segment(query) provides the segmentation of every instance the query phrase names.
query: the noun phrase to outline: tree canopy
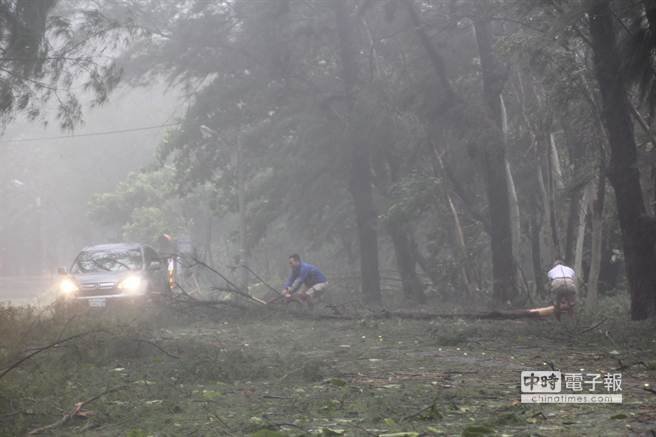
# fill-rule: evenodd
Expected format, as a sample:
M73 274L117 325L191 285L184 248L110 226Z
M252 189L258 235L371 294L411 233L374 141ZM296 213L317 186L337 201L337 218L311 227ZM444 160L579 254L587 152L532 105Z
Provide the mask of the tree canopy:
M37 84L47 80L52 85L73 83L66 61L85 71L84 84L95 89L98 103L121 81L137 87L158 79L185 90L188 108L178 128L171 129L159 147L158 164L130 177L113 192L94 197L93 216L135 238L153 239L156 229L196 227L189 213L170 206L180 199L198 199L214 220L231 227L230 238L238 236L242 262L247 262L284 228L288 239L279 241L287 250L331 254L345 260L341 268L359 271L361 295L373 305L381 302L381 271L392 268L399 274L405 298L423 303L430 294L481 296L497 306L514 306L545 298L544 271L555 258L564 258L585 280L588 298L595 301L599 288L615 287L618 279L605 273L622 252L636 319L656 313L656 280L651 278L653 235L652 125L654 100L654 3L589 0L575 2L474 0L302 1L125 1L78 5L10 2L3 8L7 111L28 109L28 102L58 94ZM69 127L80 114L72 97L60 106L61 123ZM28 43L18 30L25 17L41 16ZM39 61L19 62L10 53L19 47ZM103 48L112 62L97 62Z

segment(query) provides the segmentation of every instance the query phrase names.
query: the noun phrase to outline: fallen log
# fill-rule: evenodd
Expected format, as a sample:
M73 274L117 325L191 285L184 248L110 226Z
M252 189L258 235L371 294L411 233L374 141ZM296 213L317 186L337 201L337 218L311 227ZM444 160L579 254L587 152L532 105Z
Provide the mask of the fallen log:
M430 313L414 312L392 311L385 311L373 314L373 318L397 318L423 320L428 320L441 318L460 319L502 320L515 319L537 319L552 316L556 308L552 305L544 308L528 309L501 311L496 311L473 313Z
M523 319L542 319L550 316L555 313L555 306L551 305L546 307L530 309L525 309L502 311L502 310L486 312L468 313L438 313L395 311L384 310L363 315L326 315L316 314L315 318L323 319L342 320L374 319L378 320L396 318L414 320L456 319L504 320ZM291 314L298 314L296 311Z

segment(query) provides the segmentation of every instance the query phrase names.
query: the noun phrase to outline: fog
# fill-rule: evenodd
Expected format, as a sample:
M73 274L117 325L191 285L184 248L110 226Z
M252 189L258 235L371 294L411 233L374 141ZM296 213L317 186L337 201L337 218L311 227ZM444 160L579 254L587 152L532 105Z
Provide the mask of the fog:
M577 346L603 365L598 374L642 366L631 392L636 404L652 394L653 342L644 346L656 315L656 2L607 0L182 0L0 0L0 303L0 333L23 329L0 348L0 378L16 369L12 390L20 392L26 376L21 367L42 330L61 333L36 352L52 353L76 368L105 372L148 388L149 375L137 380L127 367L152 370L147 346L182 365L154 366L157 381L180 386L180 398L161 390L144 404L176 414L175 425L144 411L148 427L132 417L123 428L109 410L81 425L82 403L60 423L46 424L53 411L41 411L32 422L25 405L9 414L11 433L106 430L107 435L162 435L175 427L190 435L467 435L529 433L555 422L548 411L512 410L510 420L491 401L480 406L469 391L457 387L470 406L460 407L442 392L431 400L428 388L449 391L463 381L447 375L477 373L488 352L505 388L512 385L509 369L592 368L572 352ZM613 432L648 432L646 424L627 409L613 418ZM195 384L220 412L202 419L188 412ZM578 409L560 420L555 434L590 432ZM272 399L306 405L296 417L274 418ZM223 384L239 385L239 393L258 393L257 408L242 405ZM554 356L547 356L536 345L541 340L553 341ZM415 395L430 404L397 409ZM482 407L486 420L464 416ZM306 390L319 393L317 405L305 398ZM0 406L15 394L0 390ZM62 386L70 375L56 367ZM512 396L498 388L490 399ZM528 349L514 354L515 339ZM32 394L37 397L48 391L41 385ZM112 398L110 390L90 399Z
M118 89L110 104L86 111L83 123L72 132L61 132L55 120L29 121L20 116L8 125L0 142L2 186L2 256L3 298L21 298L21 293L27 293L28 299L45 290L11 290L11 283L15 286L17 277L27 277L25 282L34 285L27 278L41 277L40 286L52 280L58 267L68 267L81 248L104 241L113 241L118 237L115 231L100 227L90 219L88 208L93 194L110 191L131 172L140 170L155 163L155 152L168 127L118 133L114 131L146 128L173 123L185 108L174 90L166 93L164 85L140 89Z
M434 298L453 300L479 295L487 307L522 307L549 299L545 275L557 257L574 268L591 300L623 286L642 296L652 296L641 284L650 269L624 280L624 263L642 265L651 254L633 220L651 212L654 193L651 181L651 88L640 77L639 55L631 50L631 33L612 36L623 52L607 61L589 37L564 32L562 38L546 45L540 35L559 32L560 12L505 1L479 5L403 1L375 4L314 5L289 2L224 2L213 6L202 2L125 2L98 9L98 4L68 2L7 12L6 22L16 21L31 31L34 42L19 50L20 34L6 33L5 44L17 57L6 59L7 90L2 143L2 277L47 276L68 265L82 247L107 242L133 241L154 245L166 234L217 267L237 268L241 288L258 281L246 267L279 284L287 274L284 254L298 253L331 271L343 290L379 306L390 293L394 300L423 304ZM600 62L614 63L632 100L613 116L633 121L629 130L612 132L607 108L615 108ZM625 184L603 176L606 166L632 172ZM633 317L644 318L643 307L645 297L631 299ZM640 7L622 19L637 26ZM626 192L613 204L611 188Z

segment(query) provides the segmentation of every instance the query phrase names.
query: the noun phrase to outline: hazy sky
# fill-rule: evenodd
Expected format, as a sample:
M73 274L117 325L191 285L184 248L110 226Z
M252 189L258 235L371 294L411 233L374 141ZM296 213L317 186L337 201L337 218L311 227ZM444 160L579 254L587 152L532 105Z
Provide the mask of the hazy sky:
M67 135L52 121L46 129L40 122L29 122L19 119L7 127L5 134L0 139L0 181L8 191L8 206L4 221L28 220L31 208L38 197L48 215L44 230L54 238L63 239L56 245L59 253L55 256L63 262L83 245L88 244L101 237L89 222L87 216L87 208L90 197L95 193L112 190L128 173L153 162L155 149L165 134L166 128L114 134L58 139L42 139ZM148 89L121 89L102 107L85 111L85 123L76 130L75 135L137 128L174 123L185 110L185 103L175 91L166 93L162 86ZM13 142L7 140L41 138L30 141Z

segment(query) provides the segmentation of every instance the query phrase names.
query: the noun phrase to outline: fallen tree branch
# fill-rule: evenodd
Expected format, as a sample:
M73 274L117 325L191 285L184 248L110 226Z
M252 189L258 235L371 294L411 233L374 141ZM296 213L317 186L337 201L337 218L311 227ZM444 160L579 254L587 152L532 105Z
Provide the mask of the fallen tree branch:
M234 435L232 429L228 425L218 414L214 413L211 415L223 426L228 433L228 435L232 436Z
M286 380L288 377L292 375L300 372L303 371L304 367L301 367L291 370L278 379L278 382L282 382Z
M180 284L176 283L176 288L180 290L182 295L188 300L174 299L173 300L174 303L183 303L188 305L199 306L215 306L219 305L224 306L228 306L244 310L248 308L235 302L230 301L208 300L202 300L195 297L188 293Z
M604 333L605 337L608 338L613 345L613 346L617 348L618 346L614 339L610 335L608 330L607 329Z
M76 403L72 410L64 415L61 419L51 424L31 430L27 435L34 435L42 433L42 432L57 428L64 425L74 417L80 414L83 407L108 394L124 389L128 387L127 385L121 385L107 390L85 401L80 402Z
M643 387L643 390L647 391L653 394L656 394L656 389L651 388L651 387L646 385L646 386Z
M304 435L308 434L308 430L300 426L293 423L283 422L272 422L266 414L265 413L262 417L267 421L266 428L269 429L280 429L284 427L296 428L297 429L302 431Z
M283 306L269 305L266 309L282 314L291 315L299 318L315 320L340 320L349 321L366 319L379 320L389 319L426 320L449 319L491 320L541 319L545 316L523 310L515 311L495 311L483 313L429 313L417 312L389 311L385 310L374 313L349 315L337 314L320 314L299 310L294 310Z
M224 275L211 266L200 260L192 256L192 260L201 266L207 269L213 273L218 276L230 287L228 291L241 296L247 299L262 305L266 304L266 303L254 297L247 293L242 290Z
M520 319L534 319L543 318L539 314L526 311L528 310L504 311L495 311L480 313L428 313L416 312L388 311L384 311L370 315L369 318L378 319L393 318L397 318L415 320L428 320L444 318L451 319L470 319L493 320Z
M0 415L0 420L3 420L14 417L18 415L33 415L33 413L30 413L26 411L13 411L13 412L2 415Z
M384 310L375 313L346 315L337 310L337 306L345 304L326 305L326 308L330 309L336 314L319 314L301 310L295 310L286 305L274 305L273 303L281 298L278 297L268 304L247 294L243 294L250 300L259 304L258 308L265 308L270 312L295 316L295 317L314 320L340 320L381 319L396 318L414 320L459 319L502 320L523 319L540 319L547 316L534 310L525 309L515 310L472 313L434 313L414 312L392 311ZM222 301L202 301L188 294L181 285L175 284L189 301L183 303L190 303L196 306L208 306L223 305L232 306L244 310L250 309L249 307L240 305L234 302ZM239 294L243 293L231 289L226 290L221 289ZM605 318L602 322L588 329L590 330L595 328L605 321ZM201 261L197 262L202 265Z
M402 422L415 418L419 417L425 413L428 412L433 415L441 415L437 410L437 406L436 405L437 399L434 399L432 403L411 414L405 416L400 419L401 423Z
M136 338L138 339L133 339L133 341L147 344L153 347L161 352L167 356L171 358L178 359L180 359L180 357L169 352L164 349L156 343L152 341L140 338Z
M619 367L618 367L612 370L619 371L623 371L635 366L639 365L645 367L643 368L648 368L647 364L643 361L637 361L631 364L624 364L621 359L616 360L618 361Z
M29 354L20 359L3 370L0 374L0 379L14 369L18 367L23 363L36 355L65 343L75 340L94 333L105 332L101 330L94 330L70 336L64 339L58 340L45 346L38 348Z
M267 282L259 275L248 266L245 263L240 266L249 272L257 279L263 284L271 290L275 292L277 295L282 296L282 293Z
M262 398L265 399L271 399L284 400L288 400L293 399L292 397L288 397L275 395L263 395Z
M593 330L605 323L607 319L605 318L604 317L601 321L596 324L585 329L579 332L578 335L580 335Z

